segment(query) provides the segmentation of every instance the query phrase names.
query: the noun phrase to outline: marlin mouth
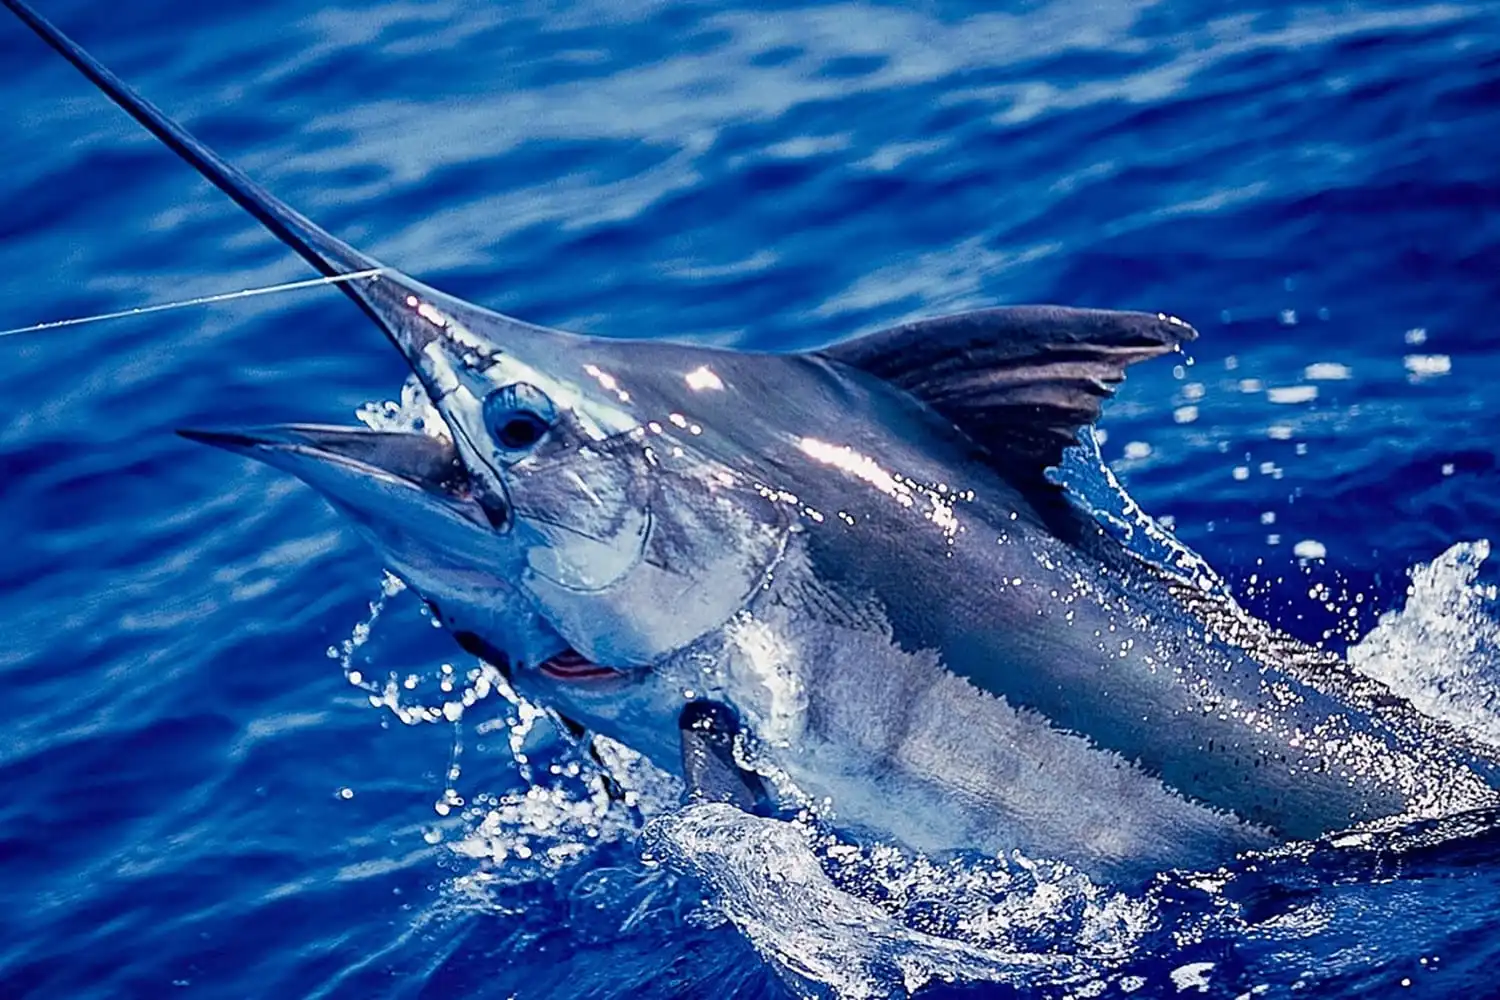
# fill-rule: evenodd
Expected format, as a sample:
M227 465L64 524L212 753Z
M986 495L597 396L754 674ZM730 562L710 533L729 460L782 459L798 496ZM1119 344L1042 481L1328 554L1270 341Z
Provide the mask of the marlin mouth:
M575 683L627 677L630 671L603 666L590 660L569 646L540 662L537 670L552 679ZM457 631L453 636L461 648L496 667L507 680L512 680L512 660L503 649L470 631Z
M572 682L578 682L610 678L622 678L628 675L627 671L600 665L588 659L570 647L542 662L538 668L541 672L554 679Z

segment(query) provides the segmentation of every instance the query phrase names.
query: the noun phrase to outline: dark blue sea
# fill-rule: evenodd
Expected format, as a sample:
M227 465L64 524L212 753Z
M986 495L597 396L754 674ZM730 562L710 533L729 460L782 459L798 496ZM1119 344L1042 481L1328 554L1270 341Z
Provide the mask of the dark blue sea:
M1098 447L1129 496L1207 561L1247 607L1287 631L1337 650L1473 733L1500 740L1500 625L1488 544L1500 537L1500 3L1141 0L881 3L596 2L36 0L44 13L229 159L343 238L433 285L535 322L584 331L780 349L811 347L913 317L1000 303L1044 302L1168 311L1199 326L1190 355L1140 365L1105 412ZM619 747L613 764L634 805L611 801L597 771L530 706L476 681L476 669L312 490L269 468L174 437L177 426L350 420L400 396L403 363L341 294L327 286L0 340L0 994L8 997L552 998L1002 995L1061 997L1470 997L1500 994L1500 827L1472 816L1458 838L1425 829L1251 857L1217 873L1167 873L1142 893L1111 892L1040 858L938 863L878 852L841 862L772 820L747 833L674 819L677 789ZM0 328L299 280L309 269L110 104L6 13L0 27Z

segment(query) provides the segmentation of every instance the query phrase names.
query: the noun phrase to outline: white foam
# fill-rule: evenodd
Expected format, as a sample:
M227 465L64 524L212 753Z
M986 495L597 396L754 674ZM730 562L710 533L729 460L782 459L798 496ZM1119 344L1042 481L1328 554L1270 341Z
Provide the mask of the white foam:
M1305 539L1296 543L1294 547L1294 553L1297 557L1305 559L1322 559L1326 557L1326 547L1320 542L1310 539Z
M1334 362L1319 362L1308 365L1304 370L1304 377L1311 381L1330 381L1347 380L1352 377L1352 371L1348 366Z
M1268 389L1266 393L1269 402L1276 404L1294 404L1314 401L1318 396L1318 387L1314 385L1297 385L1295 386L1275 387Z
M401 390L399 401L366 402L355 411L355 417L372 430L407 432L419 431L435 438L449 441L450 435L440 413L432 406L415 375L408 377Z
M1415 378L1431 377L1445 375L1451 372L1452 364L1450 356L1443 354L1412 354L1404 357L1403 362L1409 373Z
M701 881L711 906L735 925L764 957L784 971L832 990L836 996L853 1000L891 995L897 987L910 993L932 982L999 982L1021 987L1078 982L1090 977L1090 963L1068 955L982 947L913 929L880 907L837 887L825 872L813 848L813 830L797 824L751 816L726 804L703 803L663 816L647 826L644 836L651 858ZM1043 901L1051 910L1062 909L1052 900ZM935 893L943 890L939 883L930 884Z
M1170 979L1178 992L1193 990L1200 992L1207 992L1210 985L1209 974L1214 967L1214 963L1208 962L1198 962L1187 964L1174 969L1170 973Z
M1419 710L1449 722L1484 742L1500 747L1500 625L1492 615L1496 588L1475 584L1481 566L1491 551L1487 539L1470 543L1457 543L1430 563L1413 568L1405 607L1382 615L1376 627L1348 652L1349 661L1358 669L1388 685L1394 692L1410 700Z

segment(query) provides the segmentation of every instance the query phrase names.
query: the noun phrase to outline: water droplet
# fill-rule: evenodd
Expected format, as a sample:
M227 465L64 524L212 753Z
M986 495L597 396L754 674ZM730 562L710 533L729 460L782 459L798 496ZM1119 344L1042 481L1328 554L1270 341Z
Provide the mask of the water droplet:
M1310 539L1305 539L1296 543L1294 547L1294 553L1297 557L1305 559L1322 559L1326 557L1326 547L1318 541Z

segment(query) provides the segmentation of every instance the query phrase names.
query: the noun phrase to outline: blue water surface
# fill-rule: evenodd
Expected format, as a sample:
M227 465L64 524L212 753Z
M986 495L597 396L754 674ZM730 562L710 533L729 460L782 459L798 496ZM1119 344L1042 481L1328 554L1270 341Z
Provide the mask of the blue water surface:
M1500 668L1482 547L1448 552L1455 543L1499 539L1500 3L1230 0L981 3L415 2L37 0L45 13L212 146L336 234L433 285L535 322L584 331L788 350L819 345L908 318L991 304L1038 301L1171 311L1202 330L1190 357L1141 365L1107 410L1101 451L1136 500L1215 566L1248 607L1295 634L1342 649L1406 606L1383 656L1410 672L1456 670L1481 688ZM750 932L712 880L643 856L634 813L597 801L594 767L496 694L452 724L414 721L409 706L441 704L442 665L473 669L406 593L383 598L381 566L312 491L270 469L175 438L173 428L297 419L345 423L364 402L397 398L403 364L345 298L326 288L0 340L0 993L7 997L763 997L904 993L898 966L845 962L863 943L847 928L828 972L777 931ZM1489 995L1500 950L1500 837L1479 821L1461 850L1410 844L1264 859L1213 880L1168 876L1148 897L1036 896L1002 933L1013 948L1090 956L1092 973L1058 988L1004 977L953 986L965 995ZM0 328L298 279L309 270L5 15L0 22ZM337 657L377 599L385 610L348 667L395 686L383 706L349 681ZM957 940L970 932L926 908L886 887L886 912ZM643 811L669 804L670 792L642 793ZM1439 560L1419 587L1407 573Z

